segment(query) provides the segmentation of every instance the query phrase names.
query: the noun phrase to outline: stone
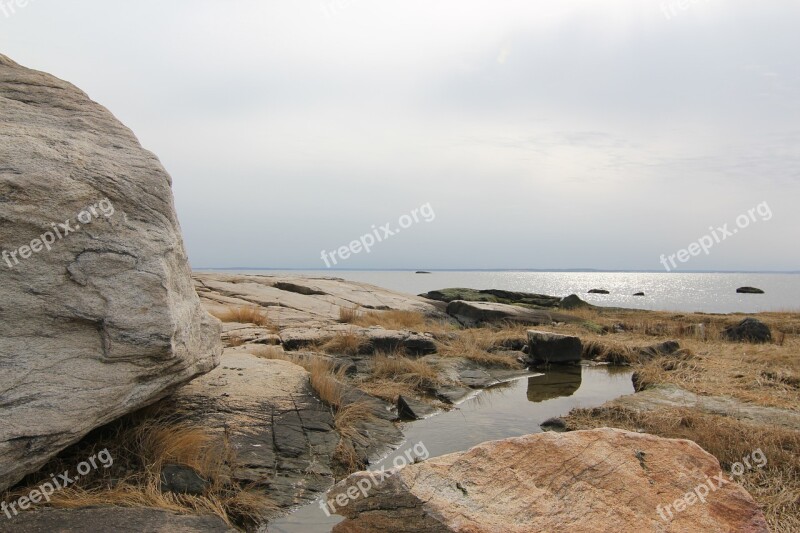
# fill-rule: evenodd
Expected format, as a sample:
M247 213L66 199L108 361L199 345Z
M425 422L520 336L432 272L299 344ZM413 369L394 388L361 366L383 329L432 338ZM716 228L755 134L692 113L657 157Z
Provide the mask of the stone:
M562 431L566 429L567 425L565 420L559 417L551 417L540 424L540 427L546 430L553 431Z
M674 503L721 472L719 461L692 441L664 438L616 429L602 429L564 433L548 432L481 444L467 451L443 456L389 471L388 476L377 477L369 472L356 473L335 486L328 496L329 501L350 492L347 504L335 510L347 519L334 527L334 533L350 533L374 531L446 533L450 532L491 533L495 532L524 533L536 531L701 531L708 533L739 531L765 533L769 531L762 511L746 490L737 483L727 483L706 495L706 501L682 505L682 512L675 511ZM357 487L368 486L365 497Z
M196 294L174 206L170 177L154 154L143 149L132 132L107 111L74 86L45 73L29 70L0 55L0 239L4 255L0 264L0 404L4 416L0 429L0 491L36 471L57 453L100 426L159 400L184 383L215 368L221 349L219 323L204 311Z
M591 305L580 298L580 297L575 294L572 294L560 300L559 307L563 309L572 309L590 306Z
M728 340L738 342L763 343L767 343L772 341L772 337L770 329L766 324L754 318L746 318L737 324L726 327L723 331L722 336Z
M644 292L636 292L638 293L634 293L633 296L640 297L646 296Z
M601 294L606 295L611 293L607 290L603 289L592 289L587 292L590 294Z
M425 299L448 303L457 300L473 302L481 302L513 304L536 309L549 309L559 307L562 299L558 297L538 294L492 289L480 290L465 288L451 288L434 291L419 295Z
M640 358L640 362L645 362L657 357L668 356L674 355L679 352L681 348L679 342L674 340L669 340L657 344L645 347L635 349Z
M533 362L540 363L565 363L580 362L582 355L582 342L578 337L533 330L528 330L529 352L528 356Z
M0 517L0 533L50 533L54 532L63 533L128 532L169 533L177 532L184 533L236 533L237 530L226 524L220 517L212 515L187 515L154 508L94 507L79 509L60 509L44 508L22 513L9 519L4 516Z
M436 414L439 410L424 402L413 398L400 395L397 402L397 407L398 415L401 420L420 420Z
M528 325L546 325L555 322L581 322L578 318L563 313L525 308L517 305L487 302L472 302L456 300L449 303L447 307L447 313L466 326L474 326L484 324L495 324L510 323Z
M286 328L280 332L281 341L285 349L290 351L322 345L338 335L354 335L363 339L363 344L359 350L360 354L370 354L376 351L385 351L390 352L402 347L409 355L423 355L437 352L437 346L431 334L406 331L389 330L376 326L367 328L354 326L347 324L336 324L336 325L317 327L300 327Z
M742 294L764 294L765 292L761 289L753 287L739 287L736 292Z
M179 494L203 495L210 485L208 481L201 477L199 473L190 467L183 465L167 464L162 468L161 475L161 492L171 492Z

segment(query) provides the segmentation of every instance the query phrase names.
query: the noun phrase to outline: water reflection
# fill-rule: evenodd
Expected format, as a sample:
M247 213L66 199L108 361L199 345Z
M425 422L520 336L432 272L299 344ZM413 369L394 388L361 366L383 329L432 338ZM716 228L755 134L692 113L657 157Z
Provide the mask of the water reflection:
M527 395L528 401L537 403L556 398L572 396L580 388L582 381L583 368L579 366L566 366L562 367L554 367L550 369L543 375L532 377L528 379L527 390Z

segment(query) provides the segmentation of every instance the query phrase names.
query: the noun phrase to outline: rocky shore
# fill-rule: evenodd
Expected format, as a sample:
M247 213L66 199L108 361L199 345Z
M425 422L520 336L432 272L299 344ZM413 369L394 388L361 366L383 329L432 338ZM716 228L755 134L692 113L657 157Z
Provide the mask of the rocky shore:
M173 204L170 178L155 156L143 149L130 131L76 87L0 56L0 206L0 243L15 250L0 274L0 413L0 490L4 491L0 531L62 531L131 530L220 531L253 530L325 494L349 502L338 510L346 519L335 531L792 531L798 523L798 404L798 315L789 313L742 317L641 312L590 306L574 295L565 298L508 291L446 288L417 297L345 279L191 273ZM628 366L633 370L637 393L594 409L577 409L549 425L563 431L488 442L468 450L400 467L380 483L364 471L404 439L400 421L436 416L490 386L582 365ZM745 454L753 462L757 448L770 461L702 495L698 487L714 476L733 473ZM75 229L52 234L60 223Z

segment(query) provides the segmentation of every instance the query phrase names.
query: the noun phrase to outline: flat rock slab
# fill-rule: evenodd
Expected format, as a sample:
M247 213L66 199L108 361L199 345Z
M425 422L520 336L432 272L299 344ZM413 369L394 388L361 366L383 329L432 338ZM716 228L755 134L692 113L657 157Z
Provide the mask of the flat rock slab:
M733 481L707 493L705 503L696 501L680 512L664 509L722 472L718 460L691 441L666 439L650 435L605 428L596 430L565 433L546 433L485 443L464 452L447 455L397 469L387 479L368 472L357 473L335 486L328 496L329 502L344 494L346 504L337 507L337 512L347 518L332 530L337 533L349 533L375 531L445 533L492 533L496 532L525 533L538 531L557 532L640 531L725 533L735 531L765 533L769 531L762 512L745 489Z
M308 373L301 367L287 361L261 359L236 349L227 349L217 369L185 386L170 399L176 410L192 423L222 434L226 430L236 454L233 478L246 483L253 483L269 495L279 506L286 508L309 501L332 484L331 459L339 438L335 431L331 410L315 398L309 384Z
M725 416L759 424L780 426L800 431L800 412L770 407L764 407L746 403L730 397L712 396L700 396L673 385L661 384L631 395L623 396L605 404L604 407L617 406L639 411L651 411L664 408L689 408L712 414Z
M467 288L450 288L430 292L420 295L427 299L449 303L458 300L473 302L482 302L523 305L535 309L551 309L559 307L562 301L560 297L529 293L493 289L479 290Z
M203 310L193 285L171 191L171 179L154 154L143 149L133 133L106 110L73 85L44 73L26 69L0 54L0 242L5 256L0 267L0 398L0 491L42 467L50 458L94 429L167 396L174 388L216 367L221 349L219 324Z
M517 305L488 302L473 302L456 300L449 303L447 307L447 313L465 326L474 326L484 324L491 324L510 323L528 325L536 325L551 324L555 322L580 322L580 319L567 314L544 310L531 309Z
M431 303L421 297L405 294L364 283L334 278L316 278L255 275L242 275L207 273L195 273L194 278L198 292L205 304L210 307L256 304L268 308L270 319L281 328L296 326L313 326L338 323L340 309L360 308L364 310L399 310L417 312L430 316L443 317L442 313Z
M226 524L221 518L211 515L181 515L160 509L146 508L100 507L81 509L42 509L24 513L10 519L4 516L0 517L0 533L90 533L105 532L128 533L234 533L238 531Z

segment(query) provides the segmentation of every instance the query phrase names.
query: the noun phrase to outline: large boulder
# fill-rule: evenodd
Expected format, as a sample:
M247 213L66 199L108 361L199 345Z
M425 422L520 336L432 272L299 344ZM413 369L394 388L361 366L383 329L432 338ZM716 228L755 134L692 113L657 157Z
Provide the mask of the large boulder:
M199 306L173 203L170 177L153 154L143 149L131 131L77 88L50 75L26 69L0 54L0 220L0 379L0 408L4 417L0 429L0 490L16 482L93 429L159 399L183 383L216 367L219 354L220 325Z
M445 533L450 532L490 533L500 531L518 533L538 531L559 532L636 531L768 532L762 511L745 489L722 473L718 460L692 442L606 428L568 433L545 433L481 444L465 452L451 454L381 473L359 472L337 485L327 498L346 519L332 530L337 533L376 531ZM725 483L716 480L721 475Z
M529 347L528 356L531 363L564 363L579 362L582 357L583 346L579 337L534 330L527 331Z
M770 329L766 324L754 318L746 318L737 324L726 327L723 331L723 337L728 340L738 342L765 343L773 341Z

